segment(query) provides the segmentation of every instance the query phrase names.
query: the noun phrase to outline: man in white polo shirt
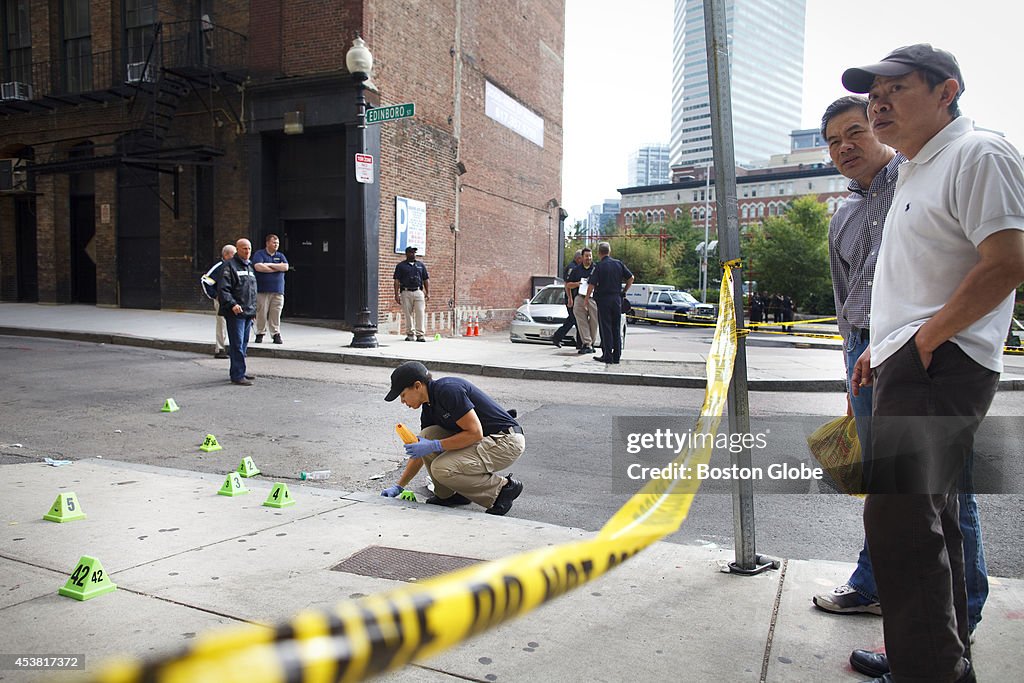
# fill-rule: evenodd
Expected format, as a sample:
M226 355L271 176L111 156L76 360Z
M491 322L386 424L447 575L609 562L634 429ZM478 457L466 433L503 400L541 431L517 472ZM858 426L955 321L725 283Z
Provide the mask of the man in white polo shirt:
M992 401L1002 367L1002 344L1012 311L1014 289L1024 280L1024 167L1014 147L996 135L975 131L971 120L961 117L957 102L965 87L957 61L950 53L920 43L895 50L878 63L845 71L842 82L850 91L869 94L868 116L877 138L909 158L900 168L896 191L886 219L874 280L869 348L857 362L851 382L855 387L873 385L872 467L864 513L865 531L883 613L886 655L876 655L873 669L858 668L882 681L975 681L969 645L962 537L958 522L957 481L975 434Z

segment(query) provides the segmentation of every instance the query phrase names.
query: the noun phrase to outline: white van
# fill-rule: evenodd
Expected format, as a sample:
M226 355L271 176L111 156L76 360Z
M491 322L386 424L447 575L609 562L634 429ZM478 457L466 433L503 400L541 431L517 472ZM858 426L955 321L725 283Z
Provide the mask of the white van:
M634 283L626 293L626 297L632 306L643 305L647 304L650 299L650 294L654 292L669 291L675 291L676 287L671 285L655 284L638 284Z

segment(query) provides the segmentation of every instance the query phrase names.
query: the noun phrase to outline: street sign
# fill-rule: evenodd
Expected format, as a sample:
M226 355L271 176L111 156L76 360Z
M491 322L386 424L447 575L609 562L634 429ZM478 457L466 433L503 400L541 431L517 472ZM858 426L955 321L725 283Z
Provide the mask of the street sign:
M414 103L404 103L400 104L379 107L366 110L366 124L375 124L414 116L415 111L415 107Z
M357 153L355 156L355 168L356 180L361 183L373 184L374 180L374 169L373 156L368 154L363 154Z

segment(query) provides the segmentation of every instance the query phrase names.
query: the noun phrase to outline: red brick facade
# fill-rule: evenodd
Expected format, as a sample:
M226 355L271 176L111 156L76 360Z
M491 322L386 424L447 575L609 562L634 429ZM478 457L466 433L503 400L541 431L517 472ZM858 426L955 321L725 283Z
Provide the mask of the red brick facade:
M280 110L304 112L307 133L330 133L350 145L354 129L339 107L317 105L301 84L345 83L345 56L357 31L365 39L375 58L373 104L416 103L416 117L369 127L369 145L379 144L379 204L377 280L381 321L398 312L392 296L392 272L401 255L395 254L395 196L423 201L427 207L427 248L423 259L431 273L430 311L440 332L452 330L454 308L481 307L496 321L506 319L531 288L530 276L557 274L562 124L562 59L564 47L564 0L536 0L528 4L481 0L392 2L295 0L220 0L209 5L216 31L193 35L211 41L212 60L231 35L247 36L245 73L235 82L197 77L181 96L152 165L140 165L118 146L127 132L146 128L150 104L144 94L96 97L75 92L64 98L53 84L35 84L34 103L1 102L0 158L26 156L39 169L33 173L38 286L33 298L53 304L76 301L74 229L69 223L71 173L89 173L95 210L95 232L87 251L94 260L96 305L125 306L126 259L133 207L123 189L140 167L155 174L151 202L157 202L158 220L147 244L158 251L158 307L207 310L196 276L210 266L204 254L219 254L219 246L247 234L259 249L264 234L280 231L271 158L291 142L281 131ZM113 50L114 75L104 74L94 59L93 78L121 85L122 3L118 0L92 0L90 22L93 55ZM485 114L485 82L489 81L544 122L542 147ZM31 2L32 62L59 65L61 49L55 2ZM0 195L0 236L7 245L24 238L25 225L15 227L15 201L28 201L27 195L2 191ZM212 239L200 230L200 207L206 205L195 184L203 168L213 168ZM17 259L0 251L0 298L20 299ZM159 2L160 15L190 19L198 27L198 2ZM94 144L95 164L75 165L69 149L86 142ZM262 86L280 89L271 106L255 107ZM351 83L329 95L349 109ZM351 226L335 243L353 252ZM339 146L345 174L353 173L351 161ZM131 201L145 201L145 191Z

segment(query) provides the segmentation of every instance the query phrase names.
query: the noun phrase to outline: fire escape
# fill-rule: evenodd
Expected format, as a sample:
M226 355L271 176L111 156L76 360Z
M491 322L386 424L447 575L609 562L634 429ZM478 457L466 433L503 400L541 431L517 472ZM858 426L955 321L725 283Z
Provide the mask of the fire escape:
M40 145L34 162L28 164L29 175L49 173L78 172L121 164L135 164L161 170L180 164L207 164L224 152L213 146L170 137L169 131L183 101L192 94L214 118L213 93L223 93L216 107L226 111L235 124L241 126L236 97L231 96L246 77L247 37L206 20L156 23L143 51L135 50L135 61L124 48L61 60L35 63L17 75L22 79L0 83L0 118L43 113L61 113L74 107L93 105L121 105L111 112L111 123L91 138L106 138L96 143L90 156L83 156L56 145L47 153L47 145Z

